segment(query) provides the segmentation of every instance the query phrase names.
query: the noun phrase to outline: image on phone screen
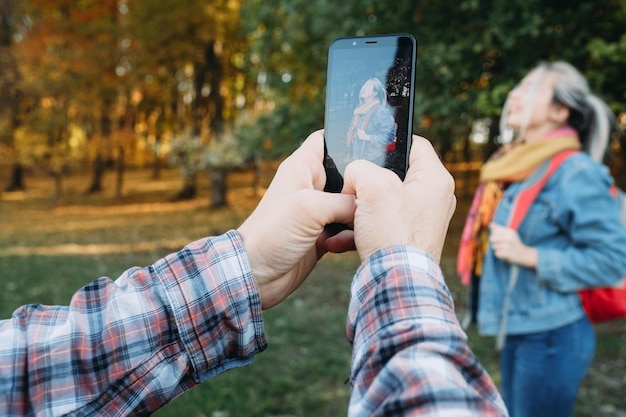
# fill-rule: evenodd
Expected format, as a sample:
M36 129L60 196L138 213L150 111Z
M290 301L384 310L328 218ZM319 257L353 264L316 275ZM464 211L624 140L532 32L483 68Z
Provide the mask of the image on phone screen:
M408 154L411 142L415 70L417 47L415 40L410 34L339 38L332 42L329 48L325 116L325 165L328 177L326 190L337 192L341 189L343 173L348 163L356 159L365 159L395 172L403 180L408 166Z

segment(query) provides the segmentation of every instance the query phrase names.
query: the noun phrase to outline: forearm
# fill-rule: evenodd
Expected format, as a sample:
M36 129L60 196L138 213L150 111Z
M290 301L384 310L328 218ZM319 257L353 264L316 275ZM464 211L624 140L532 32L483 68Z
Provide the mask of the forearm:
M616 246L608 246L597 249L570 247L565 249L543 248L538 249L538 259L536 271L537 280L542 284L556 291L565 292L571 292L592 287L607 287L615 285L626 275L626 241Z
M254 355L265 348L260 303L245 255L237 234L232 232L221 237L200 240L146 268L132 268L115 281L103 278L93 282L76 293L69 307L26 306L16 311L12 319L0 323L0 415L18 415L36 413L43 415L57 415L80 409L82 414L107 414L123 410L124 414L154 411L181 393L207 378L233 367L248 364Z
M370 257L358 272L353 283L347 328L349 338L353 344L353 359L351 377L353 388L349 411L350 416L372 416L411 415L418 409L422 415L506 415L506 411L494 384L468 347L466 338L455 316L453 302L436 262L419 250L396 247L379 252Z

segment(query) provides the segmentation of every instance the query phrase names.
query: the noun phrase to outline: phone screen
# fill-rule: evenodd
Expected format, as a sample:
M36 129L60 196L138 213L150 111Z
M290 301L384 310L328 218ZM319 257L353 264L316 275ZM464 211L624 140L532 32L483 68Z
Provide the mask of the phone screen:
M332 42L329 49L325 117L325 166L328 177L326 191L339 192L343 184L343 174L348 162L357 159L365 159L396 172L403 180L408 166L408 158L411 141L413 112L415 69L417 45L413 36L406 34L339 38Z

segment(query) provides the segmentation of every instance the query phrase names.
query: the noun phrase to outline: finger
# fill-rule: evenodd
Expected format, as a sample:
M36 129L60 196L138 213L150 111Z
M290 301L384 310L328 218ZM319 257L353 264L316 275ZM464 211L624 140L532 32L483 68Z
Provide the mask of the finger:
M314 132L304 141L300 147L281 163L267 193L278 193L282 195L290 191L294 191L311 188L321 190L325 184L326 178L325 172L323 166L324 141L323 130L319 130Z
M437 189L439 193L438 197L448 200L448 215L451 219L456 207L456 197L454 196L455 184L455 180L442 163L431 142L424 138L416 135L413 135L410 157L410 163L404 183L412 187L416 186L422 189L426 183L428 187L433 187Z
M496 232L492 232L490 235L489 239L492 244L497 245L501 243L503 241L502 236L500 233Z
M502 235L506 229L506 227L499 225L495 223L490 223L489 228L490 232L492 236L502 236Z
M456 198L454 197L455 183L454 179L448 170L444 166L430 141L422 137L414 135L412 145L410 157L410 165L404 182L412 186L416 183L419 187L423 187L424 183L427 182L429 186L438 188L442 197L447 196L452 197L450 208L450 213L453 213L456 203Z
M390 183L400 183L399 177L391 171L366 160L357 160L348 164L345 171L344 180L344 186L342 193L352 194L358 197L362 197L358 190L367 190L376 193L389 187Z
M300 153L307 153L303 156L303 160L306 164L312 176L312 182L315 189L322 190L326 181L326 176L323 165L324 155L324 130L320 129L310 134L297 151Z
M329 237L325 241L325 249L333 253L341 253L356 250L356 247L354 239L354 232L351 230L344 230L339 233Z
M305 152L315 157L321 162L323 157L324 129L320 129L311 133L294 153Z
M302 215L314 220L318 227L323 228L325 225L334 223L349 224L353 223L354 219L355 203L354 196L340 193L331 193L315 190L303 190L292 197L298 200L299 207Z
M413 137L409 159L409 172L416 170L420 170L441 169L443 166L439 157L435 151L431 142L424 138L413 134Z

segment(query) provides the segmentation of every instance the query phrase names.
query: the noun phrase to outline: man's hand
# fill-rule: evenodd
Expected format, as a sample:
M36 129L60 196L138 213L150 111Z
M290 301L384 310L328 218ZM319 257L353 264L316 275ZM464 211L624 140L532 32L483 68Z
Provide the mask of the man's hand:
M393 245L406 245L420 248L428 252L436 259L440 259L449 223L456 206L456 199L454 195L454 180L442 164L430 143L426 139L414 136L410 157L410 167L403 183L395 173L363 160L354 161L348 165L345 178L344 192L356 196L356 210L354 218L354 238L357 250L362 261L378 250Z
M354 212L354 197L346 194L322 192L326 179L323 166L323 131L316 131L299 148L281 164L264 197L251 215L238 229L243 241L259 291L263 308L267 309L279 303L299 287L319 260L327 250L326 244L329 234L324 231L324 226L333 223L352 223ZM337 251L345 251L354 246L350 239L345 237L335 238L333 248Z

